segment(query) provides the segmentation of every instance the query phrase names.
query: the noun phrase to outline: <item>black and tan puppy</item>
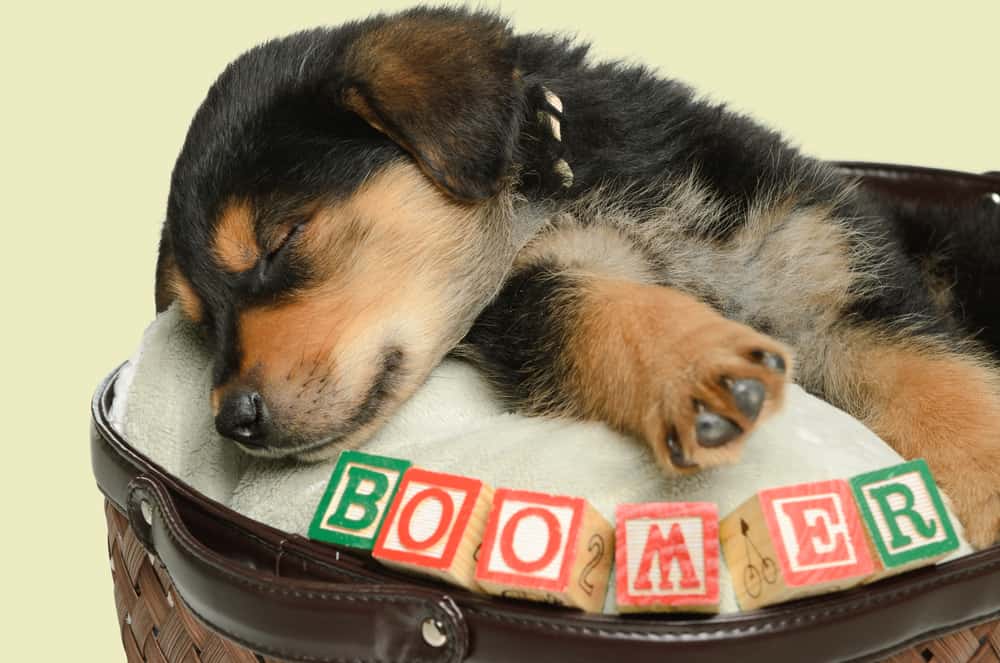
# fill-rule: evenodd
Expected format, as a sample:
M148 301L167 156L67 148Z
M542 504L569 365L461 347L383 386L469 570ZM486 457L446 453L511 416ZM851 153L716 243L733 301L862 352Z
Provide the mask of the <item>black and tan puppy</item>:
M455 352L476 361L512 405L526 412L598 419L646 441L665 470L690 471L733 459L744 436L779 404L795 358L797 382L864 421L905 456L926 458L953 499L974 543L986 546L1000 535L1000 378L989 352L968 341L959 307L920 266L893 216L882 216L844 179L745 118L696 100L689 88L633 65L588 63L585 47L551 35L517 35L495 15L454 10L419 9L271 41L244 54L223 72L196 115L174 170L158 268L157 305L161 310L176 298L188 317L202 326L215 349L215 387L211 396L219 431L256 454L316 459L361 443L418 387L444 355Z

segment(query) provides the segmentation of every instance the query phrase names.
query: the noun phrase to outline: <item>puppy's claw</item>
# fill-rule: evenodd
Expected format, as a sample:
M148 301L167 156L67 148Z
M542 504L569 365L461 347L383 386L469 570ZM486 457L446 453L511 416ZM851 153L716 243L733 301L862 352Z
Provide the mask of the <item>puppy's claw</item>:
M767 368L777 373L784 373L786 370L786 364L784 358L774 353L760 350L756 350L751 353L752 359L762 364Z
M569 188L573 185L574 179L574 173L565 159L559 159L554 165L554 170L561 178L563 188Z
M676 431L672 431L668 436L666 442L668 449L671 462L674 466L680 469L689 469L698 467L697 463L690 460L685 457L683 449L679 441L677 440Z
M544 95L546 102L559 113L563 113L563 105L560 98L548 89L543 87Z
M703 411L696 416L695 423L695 432L698 443L705 447L716 447L727 443L742 434L742 430L735 423L724 417L709 411Z
M536 97L534 101L538 108L536 112L536 121L542 134L541 167L547 171L550 167L558 179L559 186L565 189L571 188L575 182L574 173L565 158L559 158L564 152L562 141L561 127L563 116L563 104L560 98L551 91L543 86L539 86L541 93L541 99ZM548 141L550 135L554 142Z
M755 421L763 407L766 395L766 390L763 383L755 379L742 379L734 381L726 380L726 384L738 409L751 421Z
M536 116L539 123L543 125L547 123L552 135L556 140L561 142L561 125L559 120L554 116L544 111L538 111Z

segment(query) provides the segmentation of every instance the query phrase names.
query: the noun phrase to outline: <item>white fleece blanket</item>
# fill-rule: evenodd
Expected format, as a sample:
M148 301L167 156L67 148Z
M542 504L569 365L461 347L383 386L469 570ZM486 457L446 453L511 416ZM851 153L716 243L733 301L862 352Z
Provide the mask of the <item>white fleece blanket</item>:
M613 523L616 504L659 501L707 501L717 503L723 516L760 488L843 477L898 463L902 459L858 420L791 385L783 410L759 427L748 439L741 462L681 478L664 478L645 446L596 423L526 417L506 412L473 367L450 359L435 369L427 383L362 449L367 452L406 459L429 469L478 477L491 485L583 496ZM211 384L210 356L174 306L150 324L134 357L118 379L112 421L135 448L204 494L249 517L285 531L304 535L336 460L308 464L251 459L216 433L207 397ZM731 582L722 564L721 611L738 610ZM614 591L612 586L605 611L614 612ZM970 550L964 542L960 555Z

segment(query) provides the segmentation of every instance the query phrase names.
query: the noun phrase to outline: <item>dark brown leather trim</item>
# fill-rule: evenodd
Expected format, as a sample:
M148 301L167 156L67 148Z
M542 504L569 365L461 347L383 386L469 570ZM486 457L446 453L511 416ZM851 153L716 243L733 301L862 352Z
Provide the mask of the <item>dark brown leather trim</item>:
M430 663L456 663L464 659L468 643L467 627L458 609L447 595L415 586L326 583L286 578L245 567L219 554L192 537L181 520L167 491L152 477L140 476L129 483L126 501L130 525L144 545L168 569L175 588L191 612L223 634L259 652L285 659L322 662L357 661L408 661ZM443 645L436 649L425 642L421 634L422 623L429 618L446 637Z
M855 162L842 162L834 165L843 173L862 178L865 188L882 195L923 202L932 202L943 205L966 205L971 203L1000 204L1000 173L986 173L981 175L921 167Z
M133 526L165 565L183 600L214 629L262 653L300 661L343 660L421 660L520 661L599 661L623 659L636 663L680 656L685 661L732 661L873 660L919 640L1000 615L1000 545L949 563L886 580L867 587L746 613L708 618L622 618L585 615L544 606L492 599L388 571L355 551L317 543L253 522L197 493L136 452L107 423L117 370L100 385L93 399L91 436L93 467L100 489L123 510L130 509ZM843 171L864 177L866 186L887 186L889 195L914 196L948 202L988 194L1000 186L1000 178L925 169L865 164L842 164ZM447 651L429 649L418 635L422 615L434 615L450 637ZM139 503L149 503L152 525L147 529Z

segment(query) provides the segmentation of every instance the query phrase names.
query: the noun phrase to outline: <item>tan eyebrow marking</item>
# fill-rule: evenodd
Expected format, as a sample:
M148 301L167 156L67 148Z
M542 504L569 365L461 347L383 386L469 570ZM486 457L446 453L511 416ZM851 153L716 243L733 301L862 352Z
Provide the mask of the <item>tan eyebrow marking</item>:
M216 225L213 246L214 255L224 269L231 272L241 272L252 268L260 258L260 249L257 243L254 227L252 211L249 201L230 201L225 207Z

